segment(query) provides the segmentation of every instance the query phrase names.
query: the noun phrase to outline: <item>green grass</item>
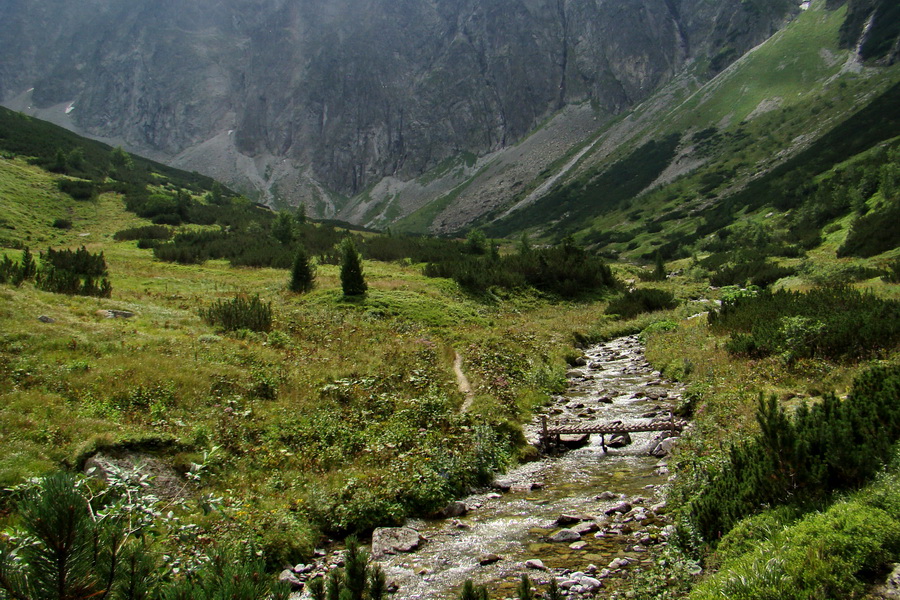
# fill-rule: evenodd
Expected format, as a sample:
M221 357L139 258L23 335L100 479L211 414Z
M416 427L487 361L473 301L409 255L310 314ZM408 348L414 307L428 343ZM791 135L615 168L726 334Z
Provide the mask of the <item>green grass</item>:
M824 1L818 0L784 29L732 66L731 71L696 93L677 109L681 115L672 126L678 130L701 128L726 121L730 124L737 124L759 107L762 102L777 100L782 107L807 105L810 97L818 94L821 82L836 74L849 56L849 52L839 48L839 29L847 12L845 7L835 10L826 10Z

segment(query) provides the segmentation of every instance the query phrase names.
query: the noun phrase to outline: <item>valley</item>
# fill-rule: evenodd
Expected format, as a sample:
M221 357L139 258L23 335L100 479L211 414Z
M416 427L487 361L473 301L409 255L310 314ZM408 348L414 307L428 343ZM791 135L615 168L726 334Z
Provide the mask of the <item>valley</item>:
M390 170L378 130L336 159L352 184L271 151L285 117L243 108L240 158L271 182L300 164L307 184L249 198L249 190L75 134L34 116L0 107L0 598L896 598L896 563L900 562L900 69L891 3L813 1L802 9L778 2L723 3L715 14L646 5L646 17L698 41L670 71L631 73L621 99L599 104L566 65L550 99L507 122L454 133L453 150L409 140L417 166ZM542 417L551 425L683 418L689 424L670 442L664 433L568 440L565 452L541 444ZM430 77L459 77L467 54L495 57L479 40L502 15L468 3L467 44L446 55L436 40ZM483 64L487 105L515 103L514 62ZM184 22L229 57L228 36L216 37L233 3ZM410 553L378 553L383 528L413 528L421 544ZM88 91L49 74L35 90L44 106ZM274 3L258 14L259 23L229 22L273 45L291 30L267 38ZM299 14L283 7L285 22L335 25L338 13ZM454 22L437 4L418 7L428 28ZM336 104L322 146L341 139L346 125ZM489 131L490 143L457 143L472 131ZM172 131L201 145L211 131ZM544 2L517 14L525 30ZM106 141L136 146L134 129ZM588 47L567 58L597 76L584 62ZM451 114L486 118L455 103ZM54 547L66 555L45 569Z

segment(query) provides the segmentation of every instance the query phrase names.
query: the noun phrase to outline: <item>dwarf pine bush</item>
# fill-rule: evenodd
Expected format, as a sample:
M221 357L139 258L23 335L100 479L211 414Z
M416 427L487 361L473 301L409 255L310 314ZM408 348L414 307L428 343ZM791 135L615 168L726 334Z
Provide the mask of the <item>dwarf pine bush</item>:
M237 296L229 300L218 300L207 308L199 310L202 319L212 326L220 328L225 331L236 331L242 329L259 332L269 332L272 327L273 314L271 302L263 302L258 295L251 298L243 296Z
M761 432L744 445L732 447L723 468L714 475L691 504L691 518L705 539L711 542L728 532L738 521L765 508L788 504L821 504L837 491L858 488L870 481L891 457L893 444L900 439L900 366L872 368L858 378L846 401L829 394L819 404L801 406L792 417L787 415L774 398L760 401L757 417Z

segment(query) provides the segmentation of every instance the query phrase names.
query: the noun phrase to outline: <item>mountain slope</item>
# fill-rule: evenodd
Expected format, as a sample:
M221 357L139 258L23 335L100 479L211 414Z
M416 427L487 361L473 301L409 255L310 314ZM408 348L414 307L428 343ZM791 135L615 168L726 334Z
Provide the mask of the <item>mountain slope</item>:
M406 182L466 151L482 157L509 148L558 110L590 101L601 115L617 113L646 98L695 59L705 62L704 79L775 31L797 7L789 0L707 2L700 0L636 0L601 4L584 0L467 0L412 2L377 0L307 0L297 3L214 0L192 3L109 0L11 0L0 7L0 99L5 104L186 168L202 171L275 204L307 202L314 212L329 216L342 208L345 196L356 196L387 177ZM531 178L548 164L525 168L521 178ZM350 208L345 212L361 218L368 208Z

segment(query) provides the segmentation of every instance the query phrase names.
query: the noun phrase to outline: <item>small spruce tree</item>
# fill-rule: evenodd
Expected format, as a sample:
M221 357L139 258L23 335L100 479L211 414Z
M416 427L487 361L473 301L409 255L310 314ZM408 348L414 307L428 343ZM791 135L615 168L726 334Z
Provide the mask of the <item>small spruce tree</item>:
M534 596L532 592L532 584L530 579L527 574L522 574L521 577L518 588L518 596L520 600L533 600Z
M279 212L275 221L272 226L271 231L273 237L282 244L288 245L295 240L295 233L294 229L295 223L291 215L285 212Z
M313 289L315 284L316 268L305 248L301 246L296 253L292 268L289 288L292 292L301 293L309 292Z
M20 275L22 280L33 280L36 274L37 269L35 260L29 248L26 247L23 251L20 269Z
M664 262L660 252L657 251L655 255L655 266L652 278L655 281L663 281L667 279L667 274Z
M341 263L340 276L343 292L345 296L361 296L366 294L367 290L367 285L364 279L360 257L352 238L347 237L341 244L341 249L342 259Z

